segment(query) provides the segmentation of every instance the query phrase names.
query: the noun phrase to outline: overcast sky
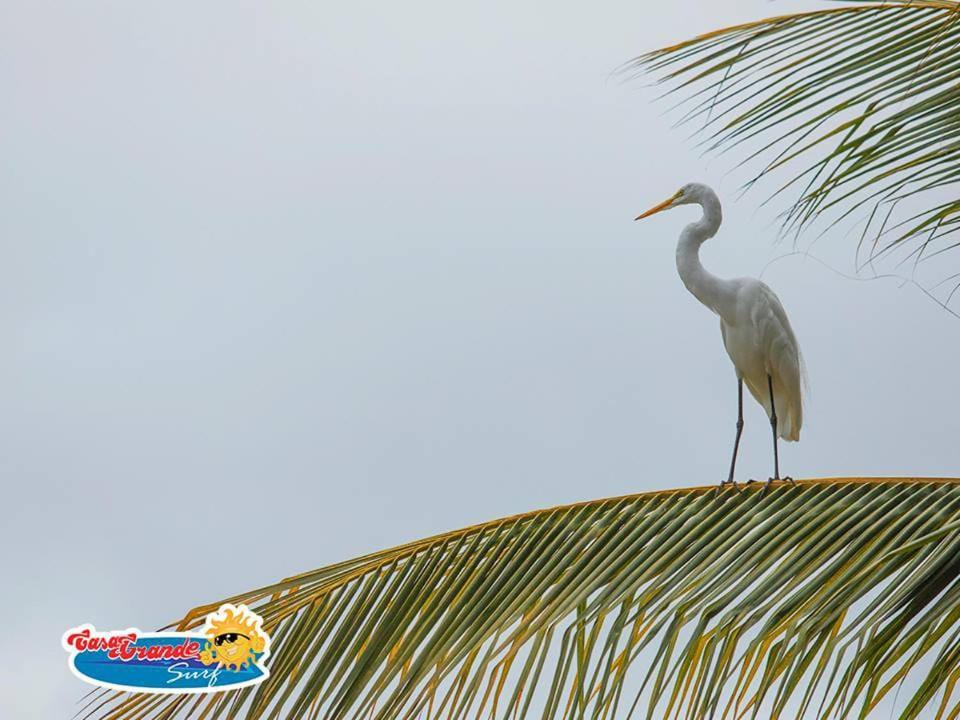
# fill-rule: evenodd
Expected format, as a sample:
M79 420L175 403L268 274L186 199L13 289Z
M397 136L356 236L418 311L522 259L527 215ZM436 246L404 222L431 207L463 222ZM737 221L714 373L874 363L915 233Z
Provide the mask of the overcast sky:
M85 687L68 674L59 634L72 625L155 628L197 605L301 571L447 529L535 508L638 491L712 483L724 478L734 430L736 384L714 317L685 292L673 267L676 236L697 211L686 207L636 225L631 218L690 180L711 183L724 199L725 225L702 252L706 266L721 276L756 274L790 247L775 244L774 209L760 210L763 190L740 197L732 158L701 158L649 90L609 79L611 70L641 51L728 23L810 6L801 2L476 2L61 2L0 0L0 327L0 459L5 505L0 538L7 648L0 666L0 716L66 718ZM795 477L861 475L952 475L960 465L956 407L960 324L908 285L847 280L814 261L791 256L763 273L786 306L805 353L812 389L801 443L781 446L782 469ZM740 476L766 478L772 470L768 423L752 400L747 408ZM818 241L817 254L842 272L850 268L852 245L837 232Z

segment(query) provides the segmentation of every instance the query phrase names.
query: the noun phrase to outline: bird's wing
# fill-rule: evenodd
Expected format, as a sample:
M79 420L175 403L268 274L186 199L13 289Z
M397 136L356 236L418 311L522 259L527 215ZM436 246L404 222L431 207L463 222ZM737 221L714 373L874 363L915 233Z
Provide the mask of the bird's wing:
M754 312L757 316L755 321L760 321L764 327L764 335L769 335L764 339L770 344L771 357L777 357L783 353L796 357L797 371L805 387L808 383L802 354L797 339L785 310L779 298L771 288L761 281L757 281L757 287L759 300L754 307ZM766 315L765 321L760 319Z
M750 304L750 321L756 332L755 338L761 345L760 350L767 364L767 371L773 378L778 415L781 419L780 436L788 440L798 440L803 417L803 372L801 352L794 332L780 300L770 288L760 281L756 281L753 298Z

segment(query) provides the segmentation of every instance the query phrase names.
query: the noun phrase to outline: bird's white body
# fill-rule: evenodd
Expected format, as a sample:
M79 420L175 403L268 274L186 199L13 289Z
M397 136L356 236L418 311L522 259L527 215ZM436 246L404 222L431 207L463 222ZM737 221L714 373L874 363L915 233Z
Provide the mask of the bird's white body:
M686 287L703 304L719 315L724 344L738 377L743 380L752 395L771 417L770 383L773 389L774 408L777 416L777 434L786 441L798 441L802 424L802 362L799 346L784 309L777 296L765 283L753 278L721 279L709 273L699 261L700 245L716 233L722 219L720 203L715 193L705 185L691 184L684 187L673 199L672 205L694 203L703 206L703 217L685 228L681 234L676 253L678 272Z
M770 288L760 281L750 278L727 281L737 285L735 309L729 317L721 316L721 331L726 350L735 368L737 376L743 380L753 397L771 414L767 376L772 379L774 402L778 418L778 435L786 441L798 441L802 425L802 391L800 361L796 339L780 301Z

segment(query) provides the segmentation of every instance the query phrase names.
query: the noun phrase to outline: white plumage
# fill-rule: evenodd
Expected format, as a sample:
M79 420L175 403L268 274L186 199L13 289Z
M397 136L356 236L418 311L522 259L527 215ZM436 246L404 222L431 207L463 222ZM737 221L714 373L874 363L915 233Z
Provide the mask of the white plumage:
M802 361L799 346L785 311L777 296L765 283L753 278L722 279L710 274L699 260L699 247L717 232L722 220L720 202L713 190L706 185L691 183L683 187L669 199L640 215L637 220L682 204L699 204L704 211L701 219L684 227L678 242L676 256L678 272L687 289L704 305L719 315L724 345L736 371L739 397L737 431L728 482L732 482L742 427L742 383L746 384L751 394L766 411L773 429L774 457L774 479L779 479L777 437L790 441L798 441L802 425Z

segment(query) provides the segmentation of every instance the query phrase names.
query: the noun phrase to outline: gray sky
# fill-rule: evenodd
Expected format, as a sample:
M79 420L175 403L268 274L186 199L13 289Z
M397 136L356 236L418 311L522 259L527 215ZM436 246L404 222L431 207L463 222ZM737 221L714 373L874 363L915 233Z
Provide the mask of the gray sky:
M282 577L421 536L534 508L637 491L718 482L725 472L735 421L735 380L721 344L717 320L686 293L674 271L674 240L695 211L684 208L635 225L632 217L692 179L711 183L725 201L725 224L703 252L704 263L719 275L756 274L789 247L774 244L773 211L759 210L762 190L738 199L732 158L702 159L645 88L609 80L610 70L638 52L724 24L807 6L800 2L626 2L200 3L0 1L0 125L0 323L6 341L0 357L0 464L7 512L0 529L0 561L7 588L1 599L17 654L5 653L0 678L2 717L66 717L85 687L68 674L59 635L71 625L154 628L199 604ZM909 286L845 280L819 264L794 257L777 262L763 274L785 303L806 356L812 388L801 444L782 446L782 467L793 476L956 474L960 459L956 413L960 324ZM751 401L741 455L742 478L770 473L769 426ZM817 254L848 271L853 247L837 233L818 242Z

